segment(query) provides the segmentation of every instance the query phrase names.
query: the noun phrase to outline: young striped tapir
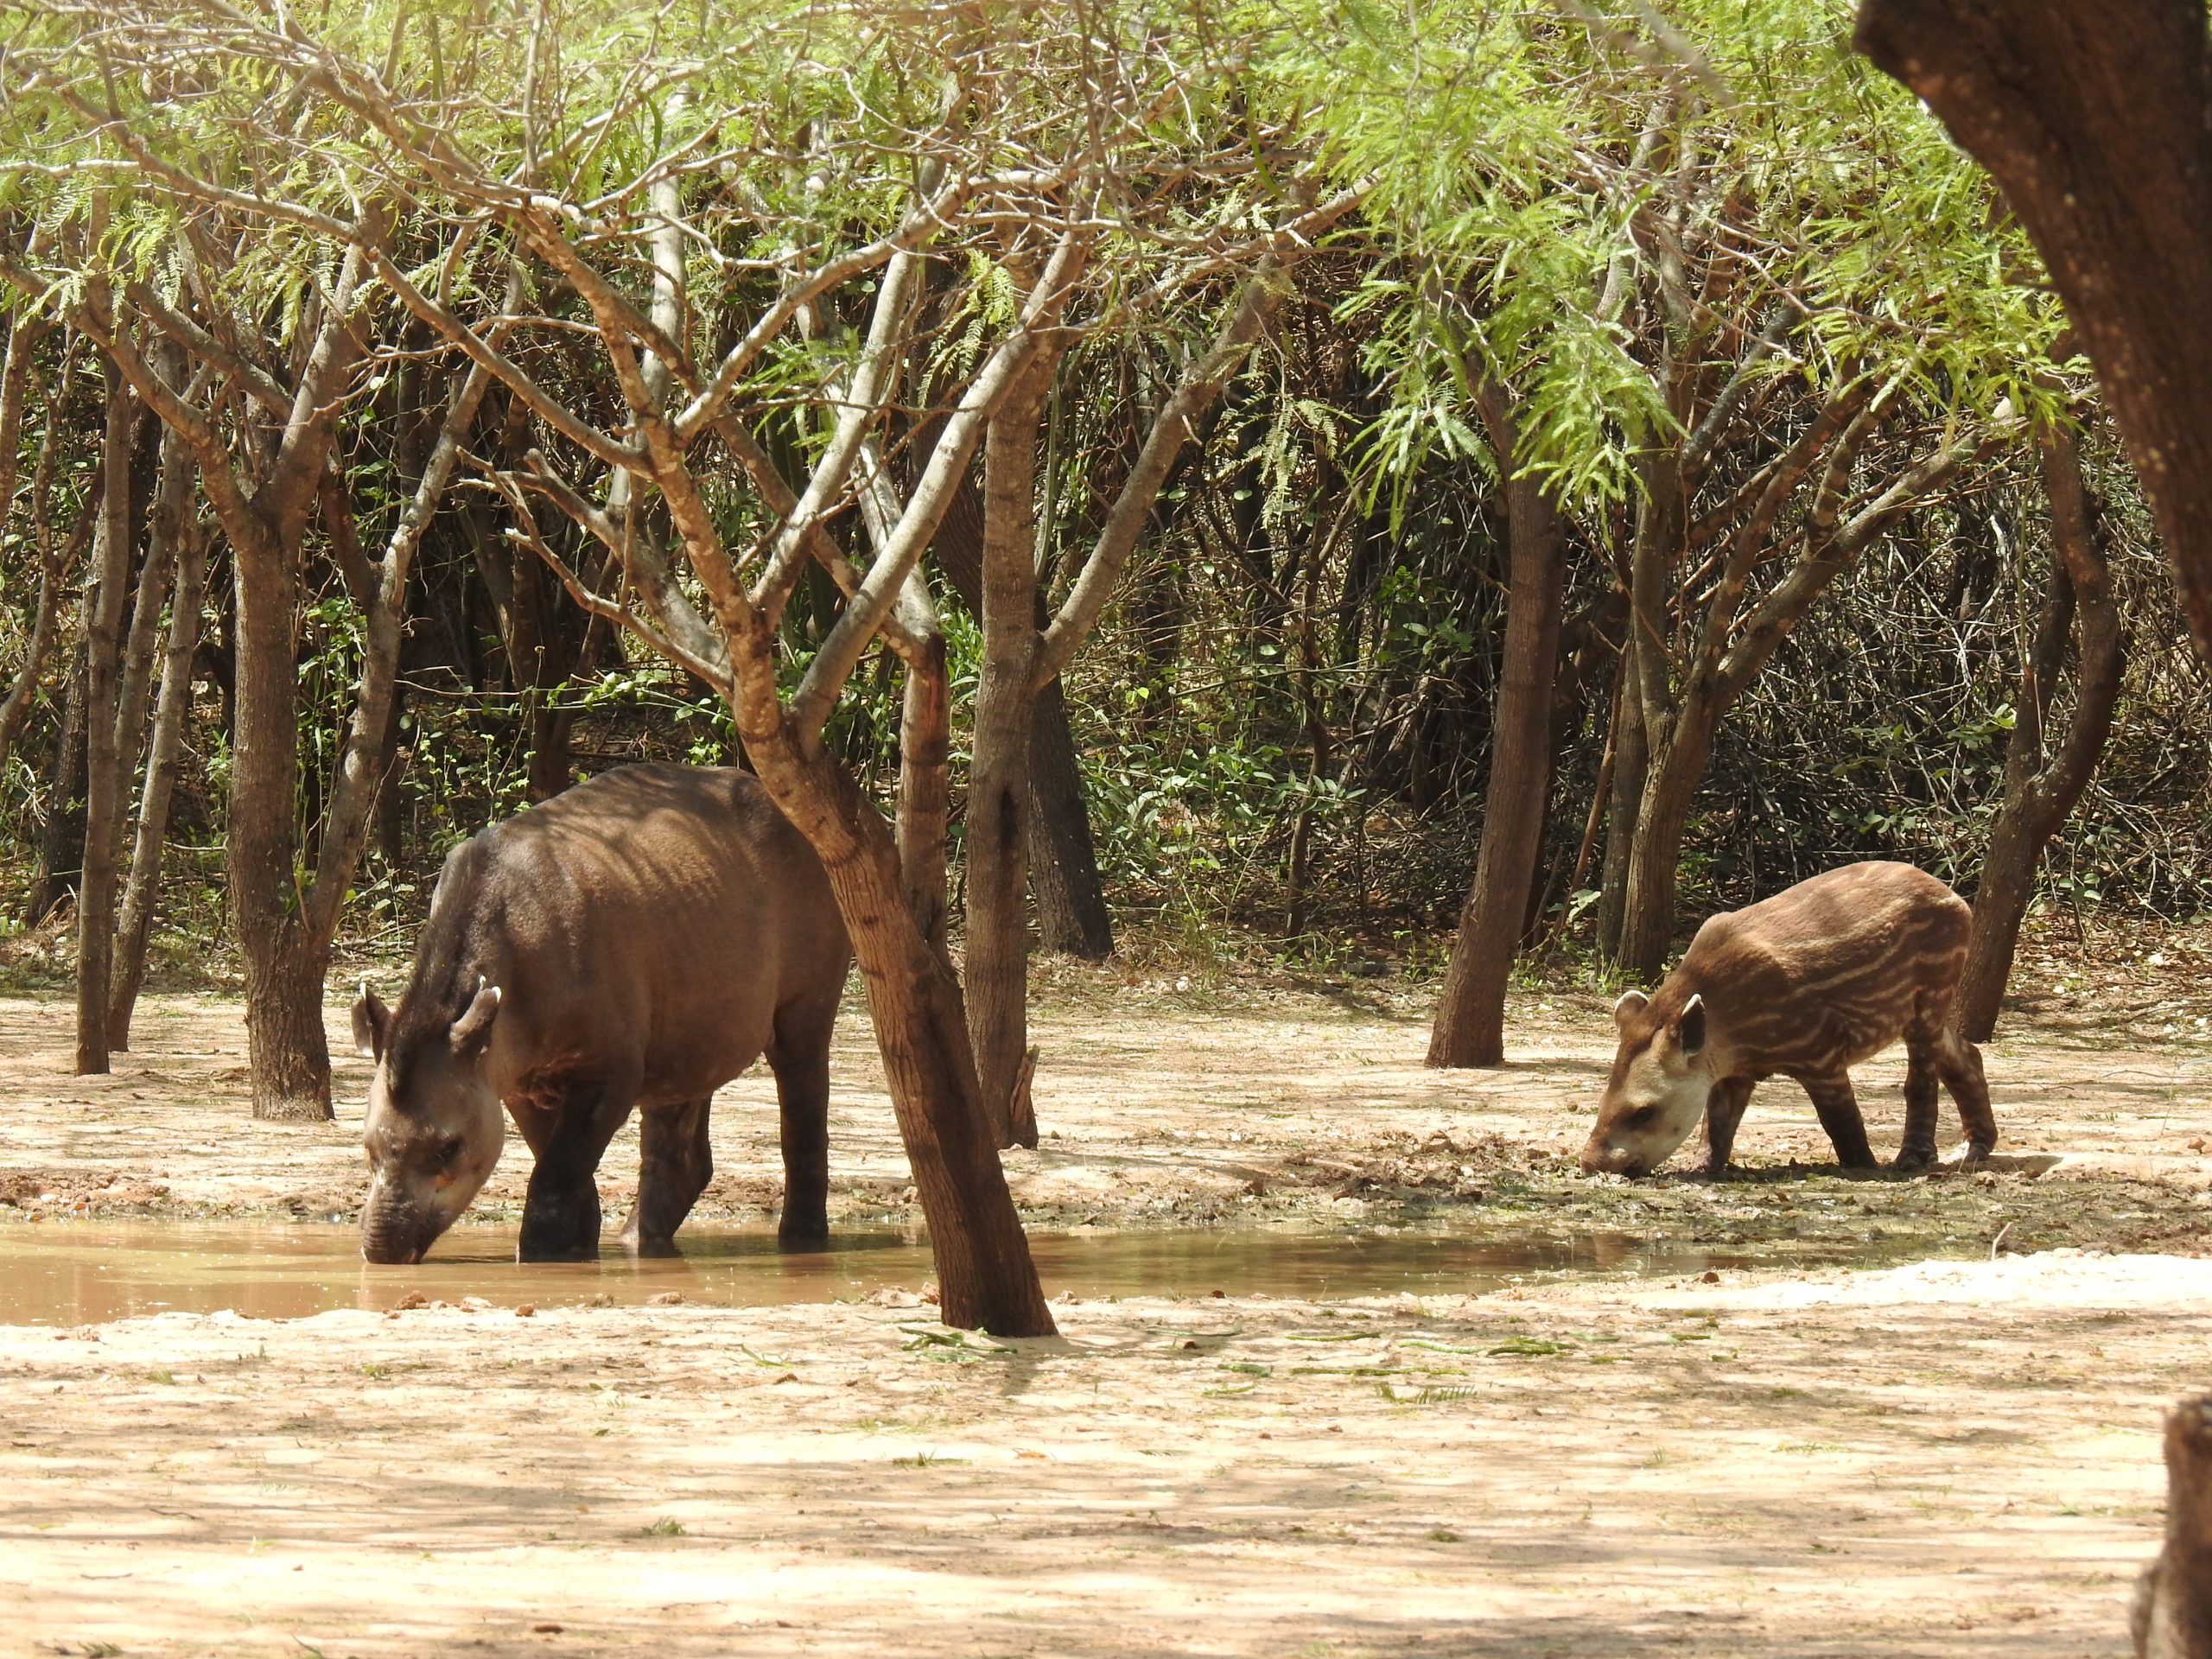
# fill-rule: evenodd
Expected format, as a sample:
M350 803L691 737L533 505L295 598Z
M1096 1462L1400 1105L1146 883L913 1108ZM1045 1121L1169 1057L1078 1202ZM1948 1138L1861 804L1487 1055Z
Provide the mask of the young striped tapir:
M1909 1172L1935 1161L1938 1080L1957 1104L1965 1139L1954 1158L1968 1165L1989 1155L1997 1137L1980 1053L1950 1023L1972 919L1969 906L1938 879L1902 862L1855 862L1804 881L1769 899L1707 919L1681 962L1651 995L1625 992L1613 1011L1620 1043L1596 1123L1580 1160L1586 1173L1649 1174L1704 1121L1707 1174L1726 1171L1738 1127L1755 1084L1775 1074L1792 1077L1806 1090L1844 1167L1875 1166L1848 1069L1902 1039L1908 1051L1904 1135L1894 1167Z

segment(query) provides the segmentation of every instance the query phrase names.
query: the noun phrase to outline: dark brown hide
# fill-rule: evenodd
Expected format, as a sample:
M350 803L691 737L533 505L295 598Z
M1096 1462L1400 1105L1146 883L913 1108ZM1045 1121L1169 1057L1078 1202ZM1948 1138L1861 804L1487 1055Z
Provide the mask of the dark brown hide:
M416 951L412 982L393 1013L365 995L355 1021L378 1056L365 1131L375 1181L363 1214L364 1253L372 1261L416 1261L469 1200L497 1158L502 1103L535 1154L518 1253L523 1260L578 1259L597 1252L601 1210L593 1176L607 1142L635 1108L643 1114L641 1182L624 1239L635 1250L662 1253L710 1177L706 1105L713 1092L765 1054L777 1077L787 1181L781 1235L787 1243L813 1243L826 1235L828 1047L851 952L818 859L752 777L735 770L640 765L609 772L481 833L448 856Z
M1581 1157L1586 1172L1644 1174L1657 1167L1705 1117L1708 1173L1724 1170L1751 1087L1773 1074L1791 1077L1807 1090L1844 1166L1862 1168L1873 1163L1847 1069L1902 1039L1908 1046L1905 1127L1897 1166L1910 1169L1934 1160L1937 1080L1957 1103L1966 1134L1965 1159L1986 1157L1996 1140L1979 1052L1952 1029L1951 1018L1972 919L1968 906L1936 878L1905 864L1864 861L1821 874L1748 908L1708 918L1681 963L1648 1000L1630 991L1615 1009L1621 1042L1595 1127Z

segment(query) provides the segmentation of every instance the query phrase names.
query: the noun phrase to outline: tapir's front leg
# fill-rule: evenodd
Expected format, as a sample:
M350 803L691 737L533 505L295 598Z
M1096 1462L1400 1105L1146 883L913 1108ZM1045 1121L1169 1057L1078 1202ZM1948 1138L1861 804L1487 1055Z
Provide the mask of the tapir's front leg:
M602 1213L594 1177L607 1146L630 1114L636 1092L634 1080L584 1093L557 1114L552 1132L540 1149L528 1185L516 1258L520 1262L583 1261L597 1256Z
M1704 1129L1706 1149L1702 1173L1715 1179L1726 1173L1730 1163L1733 1141L1753 1088L1755 1080L1748 1077L1729 1077L1716 1082L1708 1096Z

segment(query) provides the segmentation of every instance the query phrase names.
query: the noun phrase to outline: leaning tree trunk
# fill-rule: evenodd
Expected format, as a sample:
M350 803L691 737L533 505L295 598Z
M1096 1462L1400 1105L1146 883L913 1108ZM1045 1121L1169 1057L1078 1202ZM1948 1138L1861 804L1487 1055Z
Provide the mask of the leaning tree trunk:
M86 626L85 768L86 816L79 890L75 1071L79 1075L106 1073L111 1070L107 1018L114 927L122 799L118 734L122 702L120 679L124 607L134 537L131 522L131 467L136 407L123 374L111 365L104 443L104 493L100 523L94 538L95 583Z
M939 772L927 762L949 749L949 708L942 676L912 671L901 731L902 750L921 758L910 776L902 755L899 836L819 743L800 738L778 698L768 649L740 632L730 699L741 736L767 791L822 858L862 977L892 1103L929 1229L939 1280L941 1316L945 1324L1014 1336L1051 1335L1055 1329L1001 1164L976 1072L960 987L920 910L942 907L943 867L921 843L933 821L943 848Z
M2124 651L2120 613L2105 562L2091 525L2075 442L2070 433L2053 425L2038 432L2039 461L2052 512L2052 581L2034 645L2025 663L2006 760L2003 797L1973 901L1974 921L1954 1020L1969 1042L1986 1042L1993 1032L2044 848L2063 825L2086 788L2110 730L2122 672ZM2081 646L2075 706L2067 735L2046 766L2044 728L2077 613Z
M2138 1659L2212 1659L2212 1395L2183 1402L2168 1418L2164 1442L2168 1476L2165 1542L2160 1557L2142 1574L2130 1622Z
M200 632L206 573L206 550L192 511L192 474L188 455L181 485L173 488L167 462L155 512L154 537L174 549L175 575L162 673L139 805L133 853L118 921L109 1015L111 1046L127 1051L160 885L162 856L175 784L180 771Z
M1494 1066L1503 1062L1505 992L1529 908L1549 783L1554 690L1563 608L1565 564L1564 525L1554 502L1535 479L1513 477L1506 486L1510 561L1507 624L1480 849L1432 1031L1426 1064L1440 1067ZM1504 427L1493 436L1509 471L1516 442L1501 409L1492 419Z
M2039 251L2107 398L2178 576L2181 601L2201 654L2212 660L2212 60L2203 7L2170 0L1863 0L1854 43L1921 98L1991 173Z

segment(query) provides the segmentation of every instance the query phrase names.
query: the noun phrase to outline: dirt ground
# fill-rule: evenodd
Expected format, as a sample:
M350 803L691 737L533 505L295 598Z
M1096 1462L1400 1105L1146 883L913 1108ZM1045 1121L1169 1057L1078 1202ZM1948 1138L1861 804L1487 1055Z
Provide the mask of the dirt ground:
M1609 1052L1601 1002L1562 993L1516 1004L1513 1065L1497 1073L1427 1072L1418 1001L1363 982L1298 992L1056 969L1036 1011L1043 1147L1007 1160L1023 1208L1038 1225L1389 1224L1441 1219L1521 1235L1613 1230L1788 1262L1955 1258L1866 1268L1769 1267L1703 1279L1537 1282L1484 1294L1319 1301L1259 1296L1058 1300L1060 1338L1011 1344L946 1332L911 1292L856 1305L351 1310L284 1321L174 1313L73 1329L0 1326L0 1653L1224 1655L1605 1654L2121 1654L2126 1587L2155 1548L2162 1491L2155 1434L2165 1402L2211 1380L2212 1211L2212 1055L2194 982L2145 962L2119 994L2050 975L1987 1059L2005 1157L1981 1174L1843 1179L1801 1095L1770 1085L1745 1120L1738 1181L1586 1179L1572 1165ZM143 1010L140 1047L106 1080L68 1076L68 1008L56 998L0 1001L0 1242L88 1217L347 1216L360 1194L359 1062L341 1061L337 1124L260 1127L244 1117L236 1004L176 995ZM835 1060L833 1223L911 1217L903 1164L857 1017ZM718 1103L709 1218L760 1220L778 1184L769 1083L746 1078ZM1898 1063L1859 1074L1877 1147L1895 1143ZM480 1208L512 1219L525 1160L510 1158ZM612 1152L602 1185L619 1215L634 1145Z

